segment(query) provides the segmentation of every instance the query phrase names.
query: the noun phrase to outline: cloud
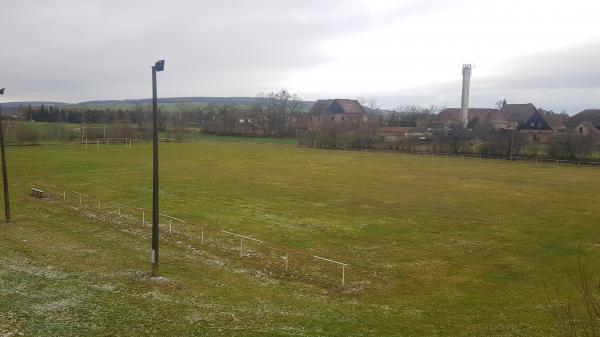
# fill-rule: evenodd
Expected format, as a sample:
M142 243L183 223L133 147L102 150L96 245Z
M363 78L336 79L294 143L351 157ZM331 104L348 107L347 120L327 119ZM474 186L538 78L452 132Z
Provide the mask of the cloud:
M471 84L470 105L474 107L492 107L497 100L505 98L510 102L519 103L533 103L539 107L560 111L565 110L572 114L588 108L600 108L600 65L597 61L600 57L600 38L563 49L526 55L502 63L489 75L482 77L478 76L478 67L474 69ZM381 95L382 104L389 107L402 104L443 105L456 108L460 105L461 79L458 75L456 80L414 88L391 94Z
M583 107L597 106L599 75L596 61L600 55L596 15L600 8L600 1L571 0L567 6L560 0L507 0L501 1L447 0L226 0L121 1L113 0L20 0L3 7L0 16L4 47L0 49L0 84L8 88L5 100L28 99L70 101L148 97L150 93L149 68L158 59L166 59L166 71L159 76L159 95L164 96L227 96L248 95L284 87L308 99L335 97L379 96L382 104L390 107L400 104L441 104L455 107L460 102L460 64L476 61L471 97L473 104L489 106L502 97L515 101L530 101L549 109L575 111Z
M369 23L361 23L358 12L344 7L341 1L238 1L173 1L169 2L149 1L126 2L122 1L47 1L43 2L25 1L16 2L0 16L3 25L11 27L13 33L8 35L7 47L0 51L4 66L2 76L11 93L20 92L17 96L72 100L94 98L145 97L148 91L147 85L149 68L153 61L164 57L167 61L167 70L163 75L162 93L169 95L225 95L229 92L250 94L273 86L290 70L327 61L327 57L318 48L321 41L354 31Z

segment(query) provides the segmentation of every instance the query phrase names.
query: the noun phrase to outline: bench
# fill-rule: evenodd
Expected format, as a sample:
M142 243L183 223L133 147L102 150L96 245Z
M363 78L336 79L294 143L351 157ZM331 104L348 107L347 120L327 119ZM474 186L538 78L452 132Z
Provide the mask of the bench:
M32 194L33 197L38 198L43 198L43 194L45 191L35 188L31 188Z

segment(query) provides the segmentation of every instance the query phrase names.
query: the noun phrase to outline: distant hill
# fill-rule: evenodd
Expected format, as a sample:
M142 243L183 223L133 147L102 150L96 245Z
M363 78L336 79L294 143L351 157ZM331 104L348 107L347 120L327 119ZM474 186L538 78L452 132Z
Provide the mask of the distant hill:
M105 108L110 108L110 106L119 106L120 109L126 106L138 104L151 104L152 98L146 98L144 99L105 100L100 100L86 101L78 103L71 103L44 101L35 101L13 102L2 103L2 108L13 109L21 107L26 107L30 105L33 107L38 107L42 105L47 106L61 107L72 106L87 106L92 107L97 106L101 106ZM205 104L228 105L251 105L255 103L257 99L256 97L174 97L172 98L159 98L159 104ZM303 101L304 109L308 109L315 103L311 101Z
M256 97L175 97L173 98L159 98L158 101L161 104L212 104L223 105L227 104L234 105L250 105L256 102ZM111 105L134 104L152 104L152 98L147 98L145 99L136 99L114 100L104 100L86 101L77 104L81 105Z
M12 109L15 108L31 106L34 107L39 107L43 105L48 107L50 106L57 107L69 105L69 103L60 102L44 101L25 101L21 102L0 102L2 108Z

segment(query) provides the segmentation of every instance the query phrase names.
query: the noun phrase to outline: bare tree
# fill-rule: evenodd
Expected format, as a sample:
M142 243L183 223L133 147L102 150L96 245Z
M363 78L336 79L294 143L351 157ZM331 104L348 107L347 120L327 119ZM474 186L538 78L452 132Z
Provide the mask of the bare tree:
M182 142L185 131L186 122L190 113L191 108L185 104L176 104L176 111L170 114L170 119L173 131L174 137L177 142Z
M468 134L468 129L464 128L461 123L456 123L451 125L446 134L436 137L435 142L440 146L453 153L457 154L462 152L467 142Z
M591 134L586 135L570 134L565 134L554 137L549 147L549 154L559 158L561 157L573 160L585 160L594 151L595 145L598 140L598 137Z
M413 127L425 124L430 120L433 114L445 109L445 107L432 105L428 109L419 105L401 105L396 107L392 113L388 117L387 122L388 126L409 127Z
M521 152L522 148L525 143L523 137L517 129L505 131L497 131L491 130L483 142L480 147L480 153L487 155L513 157L518 156Z
M339 124L327 119L323 121L319 130L319 144L331 148L335 148L339 147L342 143L341 138L343 134L347 131L342 124Z
M568 271L567 274L573 287L578 295L575 298L570 296L565 299L561 299L561 295L556 289L556 299L548 299L548 307L554 321L554 325L557 331L561 336L568 337L584 336L587 337L596 337L600 336L600 283L592 283L583 264L580 251L578 258L578 267L576 275L571 275Z
M266 124L265 127L266 134L270 136L288 136L293 134L292 118L297 117L301 111L302 102L299 96L291 93L284 89L279 90L281 91L269 93L264 101L265 105L263 109Z
M145 109L143 105L139 103L136 103L133 108L131 112L131 121L137 125L138 129L142 129L144 127L144 123L146 119Z
M507 103L506 99L501 99L503 100L499 100L495 102L494 106L498 109L499 109L499 110L503 108Z
M360 104L366 108L368 112L373 113L378 111L379 110L378 99L375 97L363 98L365 97L358 97L357 99Z

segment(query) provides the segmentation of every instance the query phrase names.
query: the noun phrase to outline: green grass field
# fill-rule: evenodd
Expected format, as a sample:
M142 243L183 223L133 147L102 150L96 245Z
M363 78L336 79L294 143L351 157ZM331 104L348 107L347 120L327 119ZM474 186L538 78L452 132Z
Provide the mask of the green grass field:
M316 336L538 336L555 334L547 300L576 295L567 273L577 268L578 245L590 275L600 274L600 190L598 169L463 159L434 158L395 154L342 152L299 149L295 147L210 142L204 143L161 143L161 212L197 223L209 225L304 250L348 263L346 287L339 286L339 268L292 256L288 274L272 259L237 255L238 241L223 241L222 246L189 246L187 241L167 237L161 242L161 278L149 278L149 244L146 234L85 216L52 200L29 198L27 189L43 182L138 207L151 207L151 144L135 144L130 151L118 145L99 151L74 145L19 147L8 148L14 223L0 224L0 336ZM262 247L249 245L248 249L267 254Z

